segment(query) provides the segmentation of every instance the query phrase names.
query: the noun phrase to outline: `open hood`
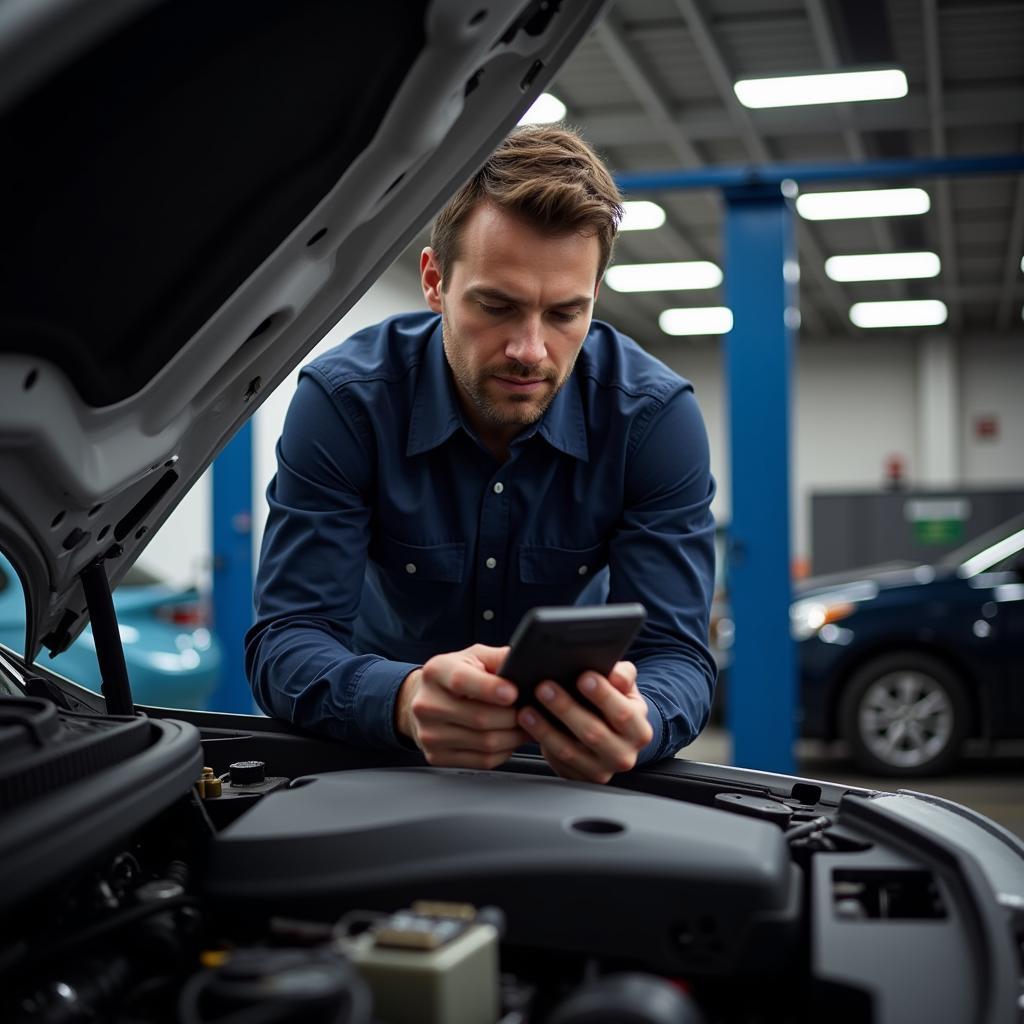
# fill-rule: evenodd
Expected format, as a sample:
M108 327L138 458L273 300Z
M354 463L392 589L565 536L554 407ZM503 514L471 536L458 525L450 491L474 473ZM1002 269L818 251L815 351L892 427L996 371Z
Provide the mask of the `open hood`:
M343 315L521 116L598 16L606 0L531 0L493 5L481 0L377 0L362 5L340 0L111 0L12 0L0 9L0 201L5 234L0 259L0 541L22 577L27 601L26 659L33 660L43 644L56 654L72 641L88 619L79 573L102 558L110 584L115 586L151 536L243 422Z

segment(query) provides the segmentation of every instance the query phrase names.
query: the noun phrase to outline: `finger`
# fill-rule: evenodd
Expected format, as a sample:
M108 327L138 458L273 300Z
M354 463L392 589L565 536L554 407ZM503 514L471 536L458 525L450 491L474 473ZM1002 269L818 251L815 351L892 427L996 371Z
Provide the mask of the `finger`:
M636 763L636 747L610 728L603 719L585 709L560 687L553 683L546 682L537 688L537 695L544 705L566 725L582 746L605 768L617 773L630 770Z
M529 741L529 737L522 729L517 727L480 731L448 723L426 723L419 731L419 739L422 746L437 749L445 748L493 754L502 753L510 753Z
M477 643L468 649L481 663L486 670L493 674L498 671L506 659L510 649L508 645L501 647L493 647Z
M541 751L552 768L560 777L568 780L604 784L611 780L613 773L603 769L592 775L575 768L559 759L554 755L541 747Z
M479 701L452 696L447 690L438 686L425 686L412 701L412 712L421 729L429 723L446 723L477 732L493 730L513 729L516 725L516 712L514 708L500 707Z
M516 686L473 663L470 659L459 656L441 656L427 662L422 669L424 682L441 687L453 696L471 699L502 706L509 706L515 702L517 695Z
M491 770L498 767L507 761L511 755L512 751L489 753L467 750L455 750L443 748L438 750L423 749L423 754L428 764L435 767L465 768L483 770Z
M627 698L607 680L594 673L583 673L577 685L581 694L599 709L605 721L612 731L626 739L628 743L637 749L642 749L650 740L653 732L647 717L647 702L641 697Z
M541 747L541 752L559 775L584 781L607 782L613 772L599 762L597 758L580 744L548 722L535 709L523 708L519 715L520 724Z
M629 661L619 661L613 668L609 674L608 679L620 692L627 694L636 687L638 672L635 664Z

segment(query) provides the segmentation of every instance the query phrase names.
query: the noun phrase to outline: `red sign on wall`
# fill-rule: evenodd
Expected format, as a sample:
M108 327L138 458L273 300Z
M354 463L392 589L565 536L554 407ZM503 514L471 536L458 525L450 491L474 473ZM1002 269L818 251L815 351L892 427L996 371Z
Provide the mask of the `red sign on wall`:
M974 417L974 434L976 439L985 441L997 439L999 432L999 417L991 413Z

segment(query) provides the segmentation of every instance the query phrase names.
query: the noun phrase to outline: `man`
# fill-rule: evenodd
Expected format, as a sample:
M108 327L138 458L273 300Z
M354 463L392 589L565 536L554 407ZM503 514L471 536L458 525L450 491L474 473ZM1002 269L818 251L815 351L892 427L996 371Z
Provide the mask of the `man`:
M555 126L516 129L439 215L419 266L429 313L399 315L357 334L304 369L282 432L256 591L257 621L246 637L247 669L257 700L268 713L352 743L419 748L432 765L494 768L532 739L560 776L598 782L678 749L696 736L707 720L716 672L706 642L713 573L712 483L704 428L690 385L591 313L622 212L618 190L599 158L573 133ZM539 698L569 727L568 735L528 709L515 709L516 688L497 675L511 632L527 608L600 601L645 603L649 616L626 660L606 678L588 672L576 684L600 712L589 711L553 682L539 687Z

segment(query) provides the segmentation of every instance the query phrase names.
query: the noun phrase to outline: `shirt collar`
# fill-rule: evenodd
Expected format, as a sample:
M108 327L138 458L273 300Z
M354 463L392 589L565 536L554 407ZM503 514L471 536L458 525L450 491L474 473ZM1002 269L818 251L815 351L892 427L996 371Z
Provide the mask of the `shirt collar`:
M411 412L406 451L407 456L414 456L440 446L464 423L454 382L443 347L441 322L440 317L426 344ZM513 445L538 433L554 447L585 462L589 459L582 400L575 372L560 390L539 423L532 426L514 440Z
M439 317L426 343L411 412L406 451L407 456L413 456L437 447L447 440L462 423L452 377L443 348L441 318Z

